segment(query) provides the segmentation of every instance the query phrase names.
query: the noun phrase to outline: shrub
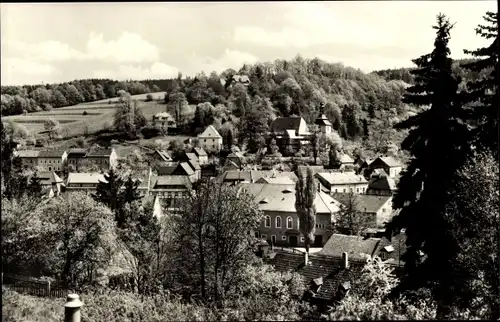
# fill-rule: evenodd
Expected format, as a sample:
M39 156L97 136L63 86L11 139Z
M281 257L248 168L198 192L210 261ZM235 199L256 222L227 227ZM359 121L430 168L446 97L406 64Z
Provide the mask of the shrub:
M83 113L83 117L84 116L88 115L87 111L84 111Z
M151 94L147 94L146 99L145 101L148 102L153 101L153 96Z

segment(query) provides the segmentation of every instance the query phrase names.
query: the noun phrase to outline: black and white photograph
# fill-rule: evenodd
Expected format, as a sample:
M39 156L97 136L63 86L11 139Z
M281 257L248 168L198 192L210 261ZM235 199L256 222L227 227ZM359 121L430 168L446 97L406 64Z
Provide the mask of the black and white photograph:
M1 245L2 322L287 321L390 320L500 320L499 67L498 2L490 0L446 1L374 1L40 2L0 3L1 61Z

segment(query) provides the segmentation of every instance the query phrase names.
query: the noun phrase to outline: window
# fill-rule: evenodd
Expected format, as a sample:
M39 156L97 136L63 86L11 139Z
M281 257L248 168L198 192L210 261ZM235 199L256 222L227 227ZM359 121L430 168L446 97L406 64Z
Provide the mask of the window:
M282 221L280 216L277 216L275 221L276 221L275 223L275 227L278 228L282 228Z
M380 255L381 259L386 260L387 258L387 253L385 251L381 251L383 252L380 252Z
M204 142L207 142L206 138L205 140L204 138Z
M292 229L293 227L293 221L292 217L287 217L287 229Z
M346 191L345 187L343 190L344 194Z
M259 232L257 231L253 234L255 234L255 238L259 238Z
M282 240L286 240L286 236L284 234L282 237Z
M270 227L271 225L271 220L270 216L266 216L265 219L265 227Z
M339 192L338 191L338 189L335 189L335 193Z
M273 235L272 234L271 239L272 244L275 244L276 242L276 237L277 236Z
M302 242L304 242L304 237L301 237L300 240Z
M356 192L359 193L359 188L356 188Z

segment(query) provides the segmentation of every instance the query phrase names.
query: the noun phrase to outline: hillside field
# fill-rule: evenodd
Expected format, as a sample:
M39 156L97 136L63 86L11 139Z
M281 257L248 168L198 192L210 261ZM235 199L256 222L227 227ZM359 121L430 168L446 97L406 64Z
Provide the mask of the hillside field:
M16 115L1 117L6 120L11 120L24 126L31 132L38 137L44 130L43 122L48 119L53 118L60 122L62 130L61 134L63 138L67 138L93 134L98 132L112 125L114 112L118 98L108 99L59 108L55 108L49 111L43 111L31 113L24 115ZM148 121L152 121L152 116L161 111L165 111L166 106L163 102L164 92L158 92L154 93L150 93L153 97L153 101L145 102L147 94L134 95L131 99L138 100L140 108ZM82 114L87 111L87 115Z

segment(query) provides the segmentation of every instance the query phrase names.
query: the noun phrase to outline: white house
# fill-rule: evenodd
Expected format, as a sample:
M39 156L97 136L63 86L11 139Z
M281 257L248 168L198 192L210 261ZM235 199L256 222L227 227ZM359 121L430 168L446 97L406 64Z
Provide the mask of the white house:
M200 146L206 151L215 152L219 152L221 149L223 145L223 141L222 137L215 128L211 125L209 125L205 130L204 132L198 135L198 138Z

